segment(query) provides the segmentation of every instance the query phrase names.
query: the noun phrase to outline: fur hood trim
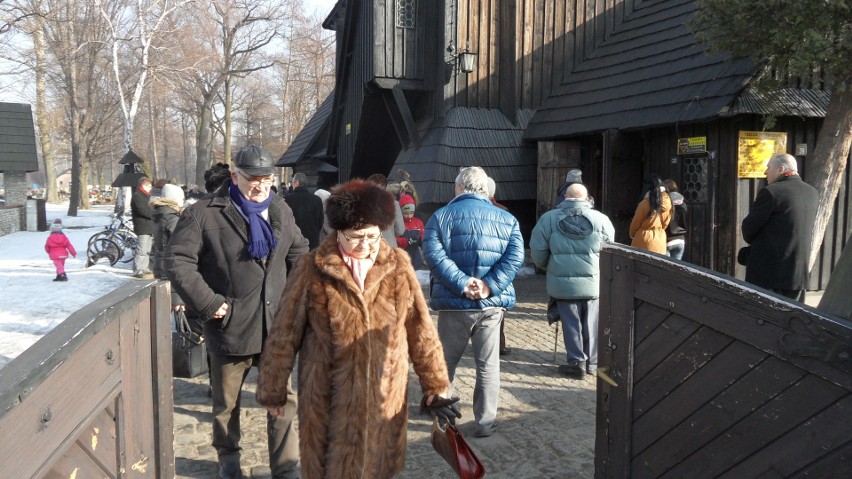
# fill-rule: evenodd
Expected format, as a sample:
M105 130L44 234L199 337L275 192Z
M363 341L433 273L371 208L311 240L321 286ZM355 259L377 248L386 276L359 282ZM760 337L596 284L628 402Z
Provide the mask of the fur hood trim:
M169 207L177 211L181 211L182 205L179 205L176 201L163 197L157 197L151 200L151 207L157 207L162 206Z

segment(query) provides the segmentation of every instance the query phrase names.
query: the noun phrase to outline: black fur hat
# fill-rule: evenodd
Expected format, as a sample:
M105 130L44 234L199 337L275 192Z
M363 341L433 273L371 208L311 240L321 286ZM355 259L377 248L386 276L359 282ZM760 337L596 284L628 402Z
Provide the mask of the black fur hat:
M325 210L328 221L330 227L336 230L359 229L369 225L377 225L383 232L393 224L395 216L394 199L391 193L374 183L366 180L355 179L335 187L326 201Z

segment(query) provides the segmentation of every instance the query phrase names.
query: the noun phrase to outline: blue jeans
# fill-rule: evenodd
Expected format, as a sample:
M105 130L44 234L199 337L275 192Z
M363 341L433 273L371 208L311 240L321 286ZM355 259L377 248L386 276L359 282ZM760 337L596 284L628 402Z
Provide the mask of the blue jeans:
M682 260L685 249L685 243L672 244L674 245L667 246L667 252L668 256L674 259L678 260Z
M500 382L499 336L500 325L502 321L504 310L499 307L482 311L476 310L438 311L438 333L443 346L450 381L453 381L456 368L469 342L472 343L476 369L476 380L473 398L474 418L479 432L488 431L496 420Z
M565 300L557 299L557 306L563 328L563 334L568 364L585 361L589 372L597 370L598 354L598 334L599 298L586 300Z

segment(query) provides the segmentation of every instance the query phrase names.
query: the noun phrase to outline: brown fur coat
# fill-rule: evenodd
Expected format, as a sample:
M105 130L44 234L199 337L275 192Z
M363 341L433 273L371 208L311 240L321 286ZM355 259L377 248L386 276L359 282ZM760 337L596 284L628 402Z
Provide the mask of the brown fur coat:
M257 389L257 401L264 406L282 406L286 399L288 378L299 352L298 407L302 478L389 478L399 473L404 466L407 431L407 390L410 357L425 395L443 393L450 387L441 343L410 261L405 250L391 248L383 241L374 264L367 274L363 294L337 250L336 235L331 235L316 250L301 257L289 278L262 356Z

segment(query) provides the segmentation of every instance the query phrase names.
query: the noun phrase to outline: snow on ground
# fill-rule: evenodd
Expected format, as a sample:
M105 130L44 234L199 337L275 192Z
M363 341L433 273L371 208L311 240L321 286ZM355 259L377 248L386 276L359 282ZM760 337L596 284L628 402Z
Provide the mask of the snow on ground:
M112 268L104 259L89 268L84 268L88 239L109 224L113 206L94 207L90 210L80 210L77 217L66 216L68 204L47 204L47 219L50 224L56 218L62 219L66 234L77 251L77 258L69 258L65 263L68 282L52 282L55 275L54 265L45 252L43 246L50 232L21 232L0 236L0 317L0 367L4 366L74 312L132 279L132 261L124 263L120 261ZM416 273L421 284L429 285L429 271L421 270ZM518 276L532 275L536 272L531 266L526 265L518 272Z
M65 263L68 282L52 282L56 275L54 266L44 250L44 244L50 232L21 232L0 236L0 368L9 362L75 311L131 280L132 261L126 263L118 262L113 268L103 259L92 267L84 269L88 239L109 224L113 206L94 207L90 210L80 210L77 217L68 217L66 204L46 204L48 224L56 218L62 219L66 234L77 251L77 259L70 257Z

